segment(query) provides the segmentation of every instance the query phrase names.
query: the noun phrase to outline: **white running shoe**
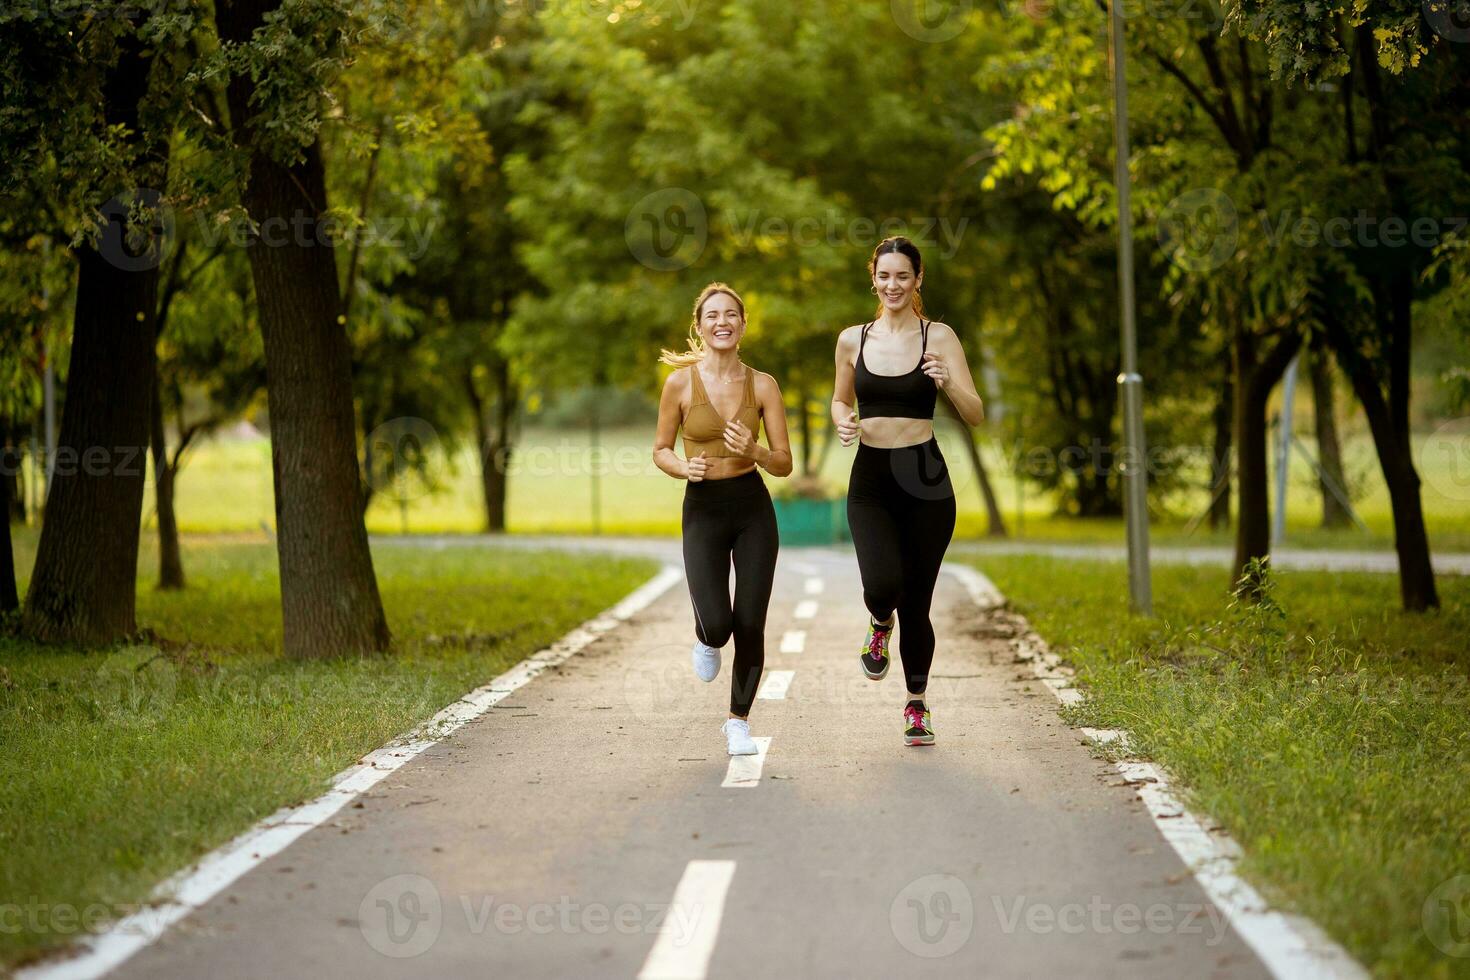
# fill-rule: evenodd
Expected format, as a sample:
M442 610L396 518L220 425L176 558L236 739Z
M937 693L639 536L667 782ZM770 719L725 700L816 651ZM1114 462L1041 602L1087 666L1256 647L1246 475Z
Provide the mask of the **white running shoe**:
M691 651L691 657L694 670L699 679L705 682L710 682L714 680L719 672L721 664L721 649L708 646L700 641L696 640Z
M753 755L758 753L758 747L751 737L748 723L745 719L729 718L722 727L722 731L726 734L728 754L732 756L743 755Z

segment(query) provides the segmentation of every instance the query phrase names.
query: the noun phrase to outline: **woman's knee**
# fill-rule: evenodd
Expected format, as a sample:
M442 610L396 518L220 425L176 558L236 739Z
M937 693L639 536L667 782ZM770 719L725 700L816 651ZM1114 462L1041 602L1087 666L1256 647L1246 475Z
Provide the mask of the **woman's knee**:
M708 615L701 614L698 618L697 627L697 633L701 641L710 647L719 648L724 647L730 640L735 627L732 615L727 611L717 611Z
M864 582L864 597L871 612L885 611L890 612L900 609L904 599L902 576L882 574L871 577Z
M765 627L765 617L763 611L743 610L736 609L733 616L732 633L737 645L750 646L763 642Z

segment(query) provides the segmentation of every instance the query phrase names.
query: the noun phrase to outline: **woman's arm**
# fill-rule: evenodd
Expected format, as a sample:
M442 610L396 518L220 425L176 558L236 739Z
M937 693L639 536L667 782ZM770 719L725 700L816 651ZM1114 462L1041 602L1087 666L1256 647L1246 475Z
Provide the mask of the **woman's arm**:
M703 479L707 464L702 454L692 460L681 459L674 450L674 444L682 418L682 397L689 384L687 373L675 371L666 379L661 396L654 444L653 459L658 468L673 478L697 482Z
M857 439L860 431L855 407L854 360L861 327L853 326L843 330L838 339L835 355L835 367L836 371L831 409L831 417L838 431L840 442L844 447L851 446Z
M726 445L734 452L750 457L762 468L774 476L785 477L792 472L793 467L784 402L778 384L772 376L757 372L755 383L757 400L760 404L769 448L762 446L739 421L728 423L724 435Z
M924 370L947 395L962 419L970 426L975 426L984 420L983 402L976 389L964 351L955 332L947 324L937 323L930 326L929 336L931 349L924 354Z

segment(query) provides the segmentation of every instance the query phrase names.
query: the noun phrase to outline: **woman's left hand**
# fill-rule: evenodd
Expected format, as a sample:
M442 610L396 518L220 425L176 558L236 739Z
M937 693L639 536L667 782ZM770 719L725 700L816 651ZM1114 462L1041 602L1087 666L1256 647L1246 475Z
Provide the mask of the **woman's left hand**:
M756 443L755 435L741 423L737 421L727 422L723 435L726 447L732 452L742 456L753 456Z
M926 351L923 356L923 370L934 382L939 389L943 389L949 379L949 371L941 356L932 351Z

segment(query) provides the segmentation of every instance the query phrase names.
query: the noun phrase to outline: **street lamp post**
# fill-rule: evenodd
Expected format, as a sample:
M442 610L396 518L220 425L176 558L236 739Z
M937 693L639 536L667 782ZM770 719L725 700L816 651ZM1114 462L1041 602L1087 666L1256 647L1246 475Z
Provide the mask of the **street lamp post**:
M1118 378L1123 402L1124 436L1122 466L1125 488L1125 511L1131 604L1136 612L1152 614L1152 603L1148 540L1146 448L1142 420L1142 377L1138 372L1130 191L1126 72L1125 67L1125 24L1120 0L1111 0L1109 5L1113 69L1115 120L1115 182L1118 198L1118 268L1121 321L1122 371Z

